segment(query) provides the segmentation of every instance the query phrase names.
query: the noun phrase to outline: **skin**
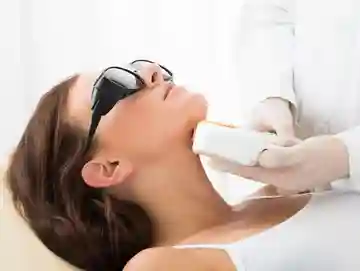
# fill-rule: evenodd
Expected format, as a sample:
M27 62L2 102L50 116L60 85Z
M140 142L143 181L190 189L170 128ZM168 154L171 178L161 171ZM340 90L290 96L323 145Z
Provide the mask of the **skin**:
M268 201L246 201L236 209L226 204L209 182L199 158L191 152L192 135L197 123L206 118L207 104L202 95L189 92L180 86L172 86L162 80L158 66L151 64L139 72L144 79L147 87L135 95L119 102L100 122L96 135L100 145L92 159L82 169L83 178L88 185L99 188L104 188L118 198L134 201L142 206L152 218L155 224L155 246L140 253L131 260L126 267L125 271L148 270L224 270L234 270L233 264L223 251L211 249L177 249L170 247L177 244L216 243L231 243L271 227L287 219L304 207L308 200L306 196L293 199L275 199ZM69 121L88 129L90 118L90 101L92 85L97 75L82 75L70 93L67 111ZM259 195L277 193L271 187L267 187L258 192Z

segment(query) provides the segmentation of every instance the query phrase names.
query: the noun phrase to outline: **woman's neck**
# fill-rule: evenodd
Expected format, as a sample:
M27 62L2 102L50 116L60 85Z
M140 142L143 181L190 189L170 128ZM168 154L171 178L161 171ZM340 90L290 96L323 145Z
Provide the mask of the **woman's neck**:
M191 152L187 151L182 154L175 157L169 157L163 162L161 167L156 167L147 177L152 176L150 180L138 190L136 197L136 201L145 208L155 223L156 238L155 238L157 245L173 245L201 231L228 221L232 214L232 209L221 197L213 187L208 179L201 163L200 159ZM148 193L150 191L158 191L156 195Z

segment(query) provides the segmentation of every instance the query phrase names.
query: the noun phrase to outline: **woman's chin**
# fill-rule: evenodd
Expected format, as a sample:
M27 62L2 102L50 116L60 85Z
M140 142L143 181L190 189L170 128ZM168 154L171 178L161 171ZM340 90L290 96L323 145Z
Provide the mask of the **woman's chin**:
M184 124L183 129L182 135L185 142L187 146L192 148L193 138L194 132L200 122L206 120L207 114L208 104L205 98L202 94L196 93L192 93L191 97L191 101L188 105L187 112L190 114L188 114Z
M192 103L191 101L192 109L192 118L196 124L201 121L206 119L208 110L208 103L204 95L199 93L193 93L192 96Z

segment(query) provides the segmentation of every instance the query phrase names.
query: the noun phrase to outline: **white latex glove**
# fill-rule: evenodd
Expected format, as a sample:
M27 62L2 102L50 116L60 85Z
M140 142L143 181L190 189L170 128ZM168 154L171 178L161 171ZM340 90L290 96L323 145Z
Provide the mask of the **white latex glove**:
M254 129L261 132L270 132L274 131L280 137L285 138L289 138L294 137L294 118L291 111L289 102L281 98L268 98L260 103L256 106L251 117L250 126Z
M292 146L294 139L295 141L294 122L294 118L291 111L289 101L281 98L274 97L266 99L258 104L255 108L251 117L250 127L258 131L263 132L275 132L283 142L278 142L281 145L290 145L285 142L290 140ZM277 192L284 195L293 194L297 192L303 192L301 191L289 191L285 189L281 188L277 188Z
M295 145L286 147L273 145L261 154L259 160L259 166L253 167L249 167L226 163L219 161L211 161L211 166L219 170L224 171L257 181L275 186L290 191L303 191L324 186L335 180L348 177L349 172L348 155L346 147L341 140L333 136L318 136L303 141Z

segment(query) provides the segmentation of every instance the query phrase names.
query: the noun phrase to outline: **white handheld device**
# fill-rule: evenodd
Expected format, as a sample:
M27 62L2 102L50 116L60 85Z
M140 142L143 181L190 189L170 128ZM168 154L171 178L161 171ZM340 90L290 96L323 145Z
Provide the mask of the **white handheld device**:
M263 133L248 129L214 122L203 121L199 123L194 133L193 144L192 148L194 153L212 158L215 158L247 166L255 166L261 153L271 144L271 140L275 135L268 133Z

